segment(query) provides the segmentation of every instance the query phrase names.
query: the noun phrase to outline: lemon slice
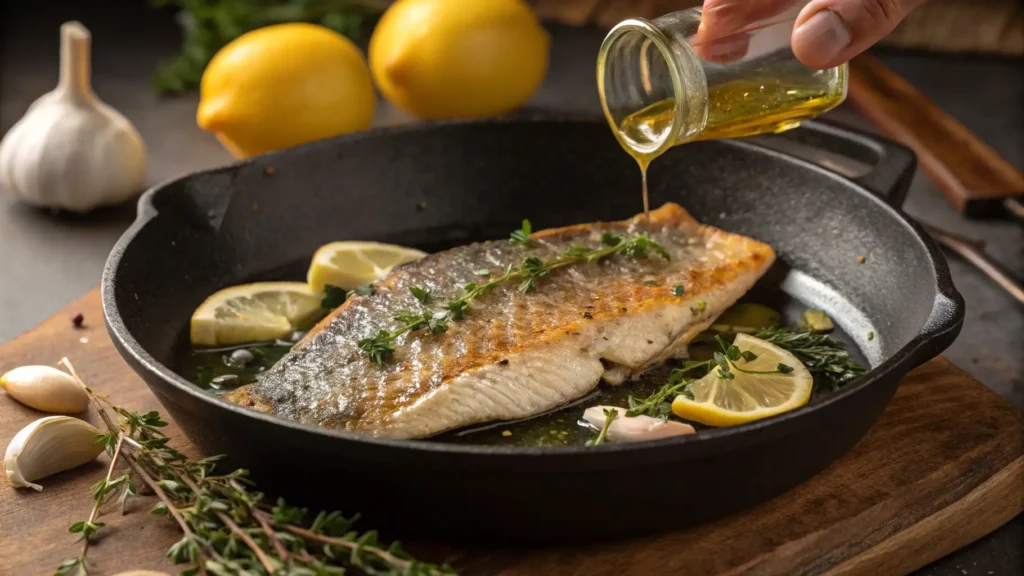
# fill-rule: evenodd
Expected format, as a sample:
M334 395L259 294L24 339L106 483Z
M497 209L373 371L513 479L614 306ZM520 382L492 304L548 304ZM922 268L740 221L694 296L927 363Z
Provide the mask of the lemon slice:
M320 306L321 294L301 282L264 282L231 287L218 291L206 299L196 310L191 318L190 335L192 344L207 346L249 343L288 337L293 331L307 327L325 313Z
M314 255L307 276L309 287L316 292L323 292L325 285L332 285L347 289L351 289L371 283L387 275L395 267L424 257L427 253L414 249L395 245L371 242L344 241L331 243L321 246Z
M682 418L712 426L727 426L745 423L783 413L806 404L810 397L814 379L805 366L791 353L763 340L741 333L736 336L734 344L740 351L753 353L757 358L749 361L741 358L733 362L731 368L734 379L724 379L719 376L720 369L716 367L705 376L688 387L693 399L680 395L672 403L672 413ZM785 375L777 371L780 363L793 369ZM747 372L773 372L769 374L751 374Z

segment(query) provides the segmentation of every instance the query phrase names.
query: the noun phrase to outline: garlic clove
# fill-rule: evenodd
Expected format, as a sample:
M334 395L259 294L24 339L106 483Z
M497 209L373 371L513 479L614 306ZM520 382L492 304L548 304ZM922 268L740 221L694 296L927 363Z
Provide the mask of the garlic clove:
M103 450L103 446L95 441L100 431L88 423L70 416L51 416L36 420L18 432L7 447L4 459L4 467L8 483L15 487L29 487L41 492L43 487L33 481L88 463L95 459Z
M69 374L50 366L23 366L12 370L0 376L0 387L4 388L10 396L19 402L40 411L65 414L73 414L85 411L89 404L89 396L80 384Z

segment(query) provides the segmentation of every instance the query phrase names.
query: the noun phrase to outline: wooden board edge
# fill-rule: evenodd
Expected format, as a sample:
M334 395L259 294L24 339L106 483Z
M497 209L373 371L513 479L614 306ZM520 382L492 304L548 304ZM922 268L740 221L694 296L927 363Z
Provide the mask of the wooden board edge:
M871 548L826 572L829 576L875 574L907 574L947 555L991 533L1024 511L1024 455L1015 460L962 498ZM993 506L993 502L1006 502L1005 506ZM951 531L948 526L957 526Z

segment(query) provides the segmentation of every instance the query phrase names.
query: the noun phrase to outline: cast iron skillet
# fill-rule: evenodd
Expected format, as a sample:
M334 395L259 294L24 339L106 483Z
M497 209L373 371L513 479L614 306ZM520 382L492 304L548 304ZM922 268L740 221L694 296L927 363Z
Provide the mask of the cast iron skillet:
M113 249L104 272L102 294L108 328L119 351L204 454L229 453L232 465L248 467L262 488L309 505L364 513L368 524L399 535L491 543L577 541L616 537L711 520L783 493L824 468L853 446L882 412L904 373L944 350L960 331L964 309L941 254L920 228L898 211L914 168L913 154L896 144L818 123L790 135L875 166L856 182L796 158L744 141L706 142L677 147L653 164L652 206L677 200L702 221L769 242L782 259L773 273L784 290L808 305L824 308L853 339L874 368L861 380L795 411L756 423L644 444L551 449L501 448L377 439L297 424L235 407L190 384L170 368L187 343L186 326L193 308L218 288L258 279L299 278L317 246L338 239L369 239L431 248L505 237L526 216L539 228L628 217L640 210L638 169L619 147L603 121L570 121L531 118L385 129L316 143L181 178L151 189L140 199L138 218Z

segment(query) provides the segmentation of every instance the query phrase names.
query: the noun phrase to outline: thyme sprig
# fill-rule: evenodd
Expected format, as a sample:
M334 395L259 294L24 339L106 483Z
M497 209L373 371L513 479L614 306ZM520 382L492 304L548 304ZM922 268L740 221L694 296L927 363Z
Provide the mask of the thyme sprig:
M170 440L160 429L168 425L155 410L144 414L122 408L84 384L68 359L61 360L90 397L107 431L97 436L112 458L106 476L92 488L94 503L88 520L73 524L69 531L80 534L82 552L58 565L57 576L85 576L89 573L87 555L94 536L105 524L97 521L103 506L116 498L123 506L126 499L139 495L135 481L160 499L150 513L174 519L184 535L166 553L174 562L191 566L183 574L274 576L338 576L352 572L384 576L435 576L455 574L453 568L420 562L403 551L397 542L387 547L378 542L375 531L362 533L351 530L357 517L347 518L336 512L321 512L309 525L304 522L308 510L290 506L280 499L272 506L264 503L264 495L255 490L244 469L221 475L215 470L219 456L193 460L168 445Z
M851 382L865 373L865 369L851 358L843 343L826 335L807 330L798 330L787 328L764 328L753 335L788 351L801 361L814 378L814 389L832 391ZM719 334L714 337L721 350L715 352L711 359L704 361L686 361L681 368L672 370L664 385L648 397L640 399L630 396L627 417L643 415L667 419L672 415L671 402L678 394L693 398L688 388L695 380L717 367L721 378L730 380L735 377L733 371L751 374L791 374L794 368L781 363L772 371L753 371L742 368L736 363L741 359L749 362L757 359L757 355L750 351L742 351Z
M395 350L394 341L404 334L424 330L434 334L446 332L450 324L465 318L473 301L500 285L510 282L518 282L517 291L525 294L535 289L538 280L560 268L580 263L591 263L619 254L645 260L653 253L667 260L671 258L667 250L647 234L628 235L610 232L604 232L601 237L601 247L591 248L577 244L570 247L559 256L549 260L528 256L517 266L508 266L498 275L493 275L485 282L472 282L464 285L462 295L445 303L440 310L425 309L421 312L399 311L394 318L400 325L392 330L380 329L375 336L359 340L357 345L375 364L384 364ZM409 291L425 306L432 293L424 287L412 286ZM524 220L522 229L516 232L527 233L530 229L529 222ZM514 232L509 243L521 244Z
M754 336L787 350L799 359L813 376L815 391L833 391L854 381L865 373L866 369L853 359L843 343L827 335L808 330L797 330L786 328L767 328L757 331Z
M673 369L665 383L661 388L646 398L638 399L631 395L628 399L629 410L625 413L627 417L633 417L641 415L656 417L667 420L671 414L671 402L677 395L687 395L692 398L692 394L686 389L695 379L686 376L689 372L703 368L707 369L708 362L687 361L682 368Z
M585 446L594 447L603 444L606 440L608 431L612 422L618 417L618 410L614 408L609 409L603 409L603 413L605 416L605 420L596 438L587 441Z

